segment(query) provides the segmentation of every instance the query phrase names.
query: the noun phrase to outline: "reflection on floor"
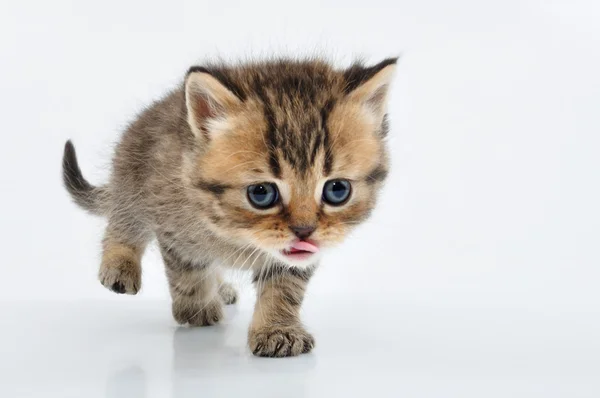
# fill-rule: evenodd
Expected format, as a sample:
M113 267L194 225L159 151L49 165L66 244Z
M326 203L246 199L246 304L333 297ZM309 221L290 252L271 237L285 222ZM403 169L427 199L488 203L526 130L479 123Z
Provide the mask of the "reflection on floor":
M599 319L572 315L551 317L512 308L481 309L452 307L432 308L422 304L400 303L392 308L372 306L363 301L351 307L343 301L309 305L305 320L318 341L314 353L291 359L266 359L253 357L246 347L246 329L252 310L252 299L246 299L237 307L228 307L225 323L214 327L195 329L177 327L170 317L169 302L126 299L72 303L24 302L0 303L3 316L0 327L0 397L108 397L112 398L265 396L270 397L393 397L408 396L431 397L537 397L598 397L600 392L600 345L597 338L600 325ZM357 323L356 310L362 315Z

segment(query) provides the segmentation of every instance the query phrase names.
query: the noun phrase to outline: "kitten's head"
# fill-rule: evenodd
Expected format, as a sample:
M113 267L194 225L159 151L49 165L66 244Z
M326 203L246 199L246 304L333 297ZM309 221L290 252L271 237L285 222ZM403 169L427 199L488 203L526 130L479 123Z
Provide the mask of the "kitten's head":
M188 179L202 205L202 214L214 232L223 237L254 246L291 266L308 266L318 261L320 250L341 242L351 229L366 219L375 205L378 190L386 176L388 165L385 138L387 132L386 113L386 98L397 59L389 59L369 68L357 63L346 70L337 70L321 61L279 61L231 67L195 67L189 70L185 83L185 96L188 122L197 142L197 154L187 168Z

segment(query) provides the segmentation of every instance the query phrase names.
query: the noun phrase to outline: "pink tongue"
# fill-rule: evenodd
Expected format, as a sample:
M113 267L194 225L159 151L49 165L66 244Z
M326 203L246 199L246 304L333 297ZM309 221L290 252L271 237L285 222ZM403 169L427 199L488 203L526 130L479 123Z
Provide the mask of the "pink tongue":
M315 245L306 241L297 241L299 242L295 242L292 246L293 249L315 253L319 251L319 248Z

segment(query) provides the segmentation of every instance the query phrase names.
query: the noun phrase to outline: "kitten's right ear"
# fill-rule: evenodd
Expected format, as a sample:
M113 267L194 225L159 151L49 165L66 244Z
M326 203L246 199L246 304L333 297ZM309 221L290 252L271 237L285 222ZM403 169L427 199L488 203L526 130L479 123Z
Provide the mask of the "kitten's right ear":
M209 138L213 131L216 124L226 119L227 115L231 113L242 101L229 89L210 73L207 69L199 67L194 67L188 72L185 82L185 99L187 111L187 118L191 129L195 136L199 138L203 137Z

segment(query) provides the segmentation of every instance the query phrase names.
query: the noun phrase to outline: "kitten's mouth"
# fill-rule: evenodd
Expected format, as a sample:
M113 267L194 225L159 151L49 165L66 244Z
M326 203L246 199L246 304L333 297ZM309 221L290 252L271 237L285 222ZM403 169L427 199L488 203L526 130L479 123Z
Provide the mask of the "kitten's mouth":
M294 242L289 249L285 249L281 251L283 255L290 259L299 260L303 260L308 258L319 251L318 246L312 241L304 240L300 240Z

